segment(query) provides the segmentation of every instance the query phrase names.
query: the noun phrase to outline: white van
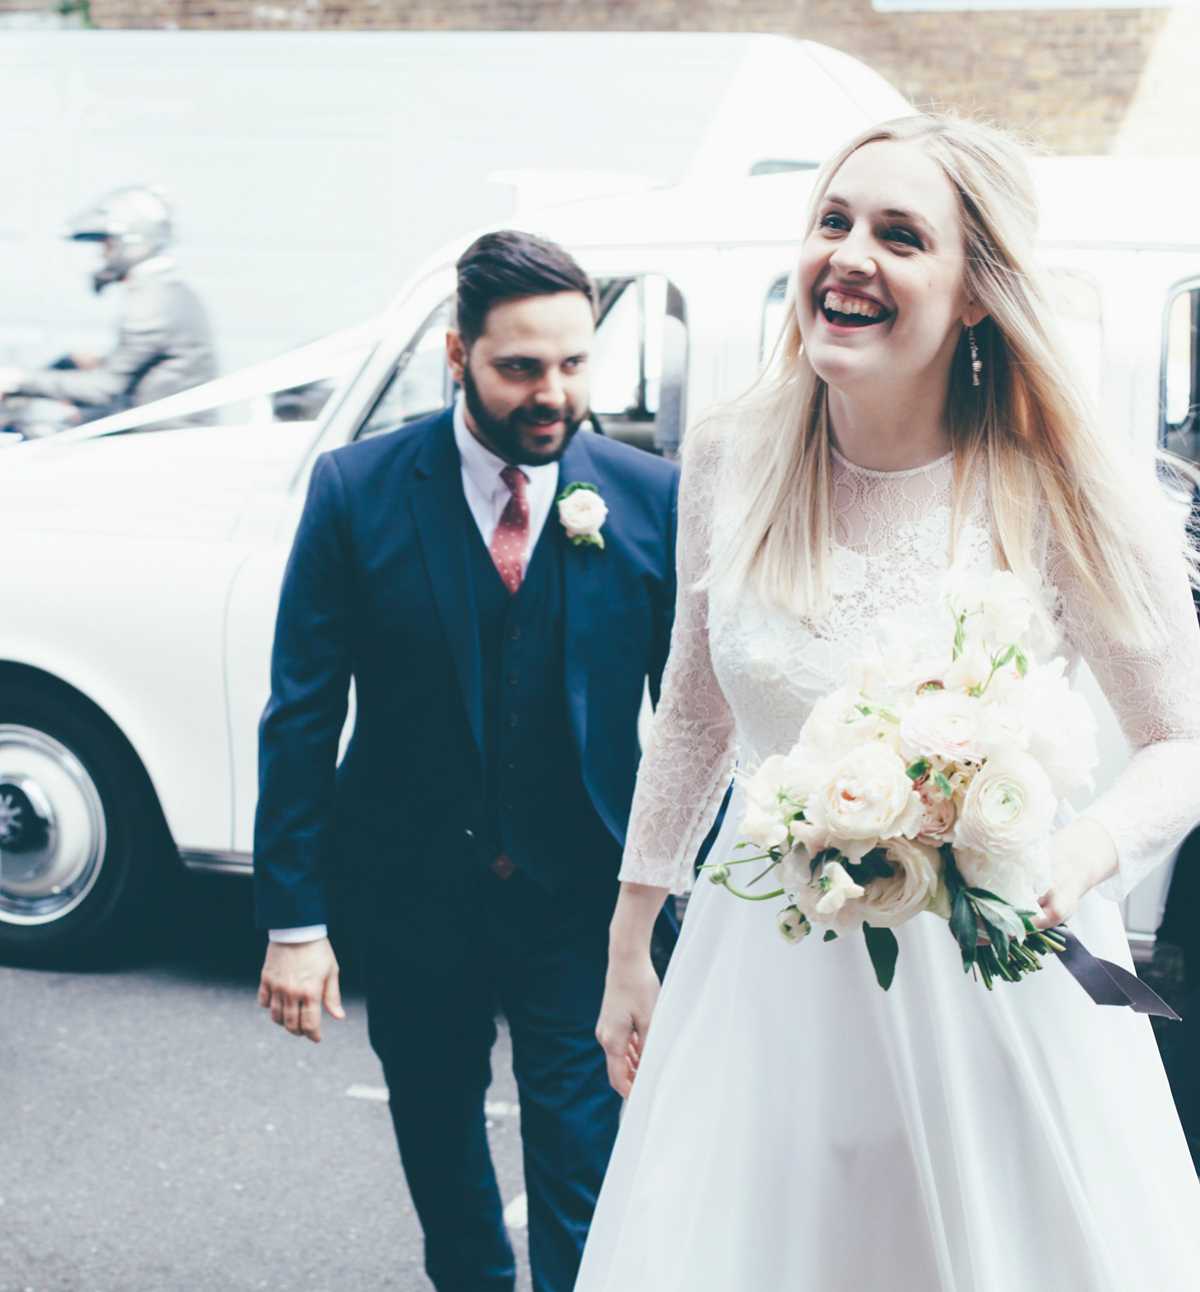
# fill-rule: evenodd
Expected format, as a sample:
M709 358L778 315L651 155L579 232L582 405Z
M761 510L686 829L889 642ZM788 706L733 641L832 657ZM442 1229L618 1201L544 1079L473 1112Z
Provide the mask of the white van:
M860 62L827 46L776 36L730 33L459 32L7 31L0 42L0 156L5 182L0 212L0 366L40 367L71 351L108 349L119 288L95 297L88 287L97 249L63 241L67 221L104 193L125 185L161 185L177 212L180 269L211 312L222 371L231 372L377 314L419 262L456 233L510 216L515 196L522 205L685 180L701 173L719 182L760 169L815 165L861 125L904 113L907 102L883 78Z
M137 896L162 852L196 869L249 871L256 794L256 726L269 692L268 668L278 590L315 456L361 437L390 431L443 407L452 396L443 351L461 239L431 258L410 279L385 316L278 360L56 438L7 449L2 464L5 506L0 510L0 599L21 611L0 620L0 803L18 789L32 833L0 838L0 947L63 950L100 938ZM601 431L655 451L672 451L689 419L751 382L778 330L813 177L794 173L660 190L545 209L519 222L569 247L600 283L603 311L595 352L593 405ZM1200 189L1166 166L1091 159L1040 165L1047 212L1042 255L1059 282L1059 313L1111 426L1150 451L1158 440L1193 445L1198 381L1196 323L1200 309ZM1152 945L1165 891L1165 867L1130 896L1124 909L1131 940L1141 949ZM334 388L317 420L280 420L278 393L324 379ZM211 407L221 410L221 425L129 434ZM1103 783L1125 756L1111 717L1105 730Z

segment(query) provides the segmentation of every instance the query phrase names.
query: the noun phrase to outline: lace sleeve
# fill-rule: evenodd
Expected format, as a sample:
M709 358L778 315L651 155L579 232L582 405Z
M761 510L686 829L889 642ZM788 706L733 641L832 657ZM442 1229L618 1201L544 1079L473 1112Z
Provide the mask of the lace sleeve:
M680 483L677 549L678 588L675 620L660 698L639 770L620 879L685 892L691 887L693 859L713 821L730 778L736 750L734 716L713 672L709 643L708 594L695 586L707 567L717 486L722 456L718 434L687 455Z
M1182 562L1155 566L1155 596L1164 628L1163 640L1155 647L1133 648L1117 644L1103 626L1064 551L1052 539L1047 560L1048 581L1058 589L1058 623L1069 645L1087 661L1119 720L1134 753L1110 786L1082 813L1101 822L1118 848L1119 871L1096 890L1112 900L1120 900L1170 854L1200 819L1200 629Z

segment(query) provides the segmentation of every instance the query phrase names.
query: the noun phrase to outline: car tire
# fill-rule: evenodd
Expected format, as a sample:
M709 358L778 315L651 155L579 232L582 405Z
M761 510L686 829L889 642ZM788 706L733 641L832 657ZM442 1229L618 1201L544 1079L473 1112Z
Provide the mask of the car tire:
M19 678L0 680L0 958L8 963L72 969L103 964L136 946L148 907L171 872L169 837L149 781L132 748L99 710L64 687Z

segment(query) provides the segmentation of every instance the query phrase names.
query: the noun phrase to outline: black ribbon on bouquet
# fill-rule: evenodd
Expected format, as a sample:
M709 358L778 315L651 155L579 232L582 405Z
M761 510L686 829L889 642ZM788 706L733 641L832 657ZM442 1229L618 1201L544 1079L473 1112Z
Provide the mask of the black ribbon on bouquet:
M1133 974L1118 965L1095 956L1064 926L1060 925L1054 931L1066 940L1065 949L1058 954L1058 958L1096 1004L1126 1006L1140 1013L1158 1016L1180 1022L1180 1016L1148 986Z

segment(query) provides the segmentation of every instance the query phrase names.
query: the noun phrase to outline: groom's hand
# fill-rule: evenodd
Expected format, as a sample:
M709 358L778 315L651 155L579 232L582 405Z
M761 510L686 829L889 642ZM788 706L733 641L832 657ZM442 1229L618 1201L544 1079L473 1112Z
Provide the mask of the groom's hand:
M314 1042L320 1042L322 1005L333 1018L345 1019L339 991L339 967L329 939L323 938L316 941L292 944L269 942L260 981L258 1003L269 1010L273 1021L297 1036L304 1035Z

